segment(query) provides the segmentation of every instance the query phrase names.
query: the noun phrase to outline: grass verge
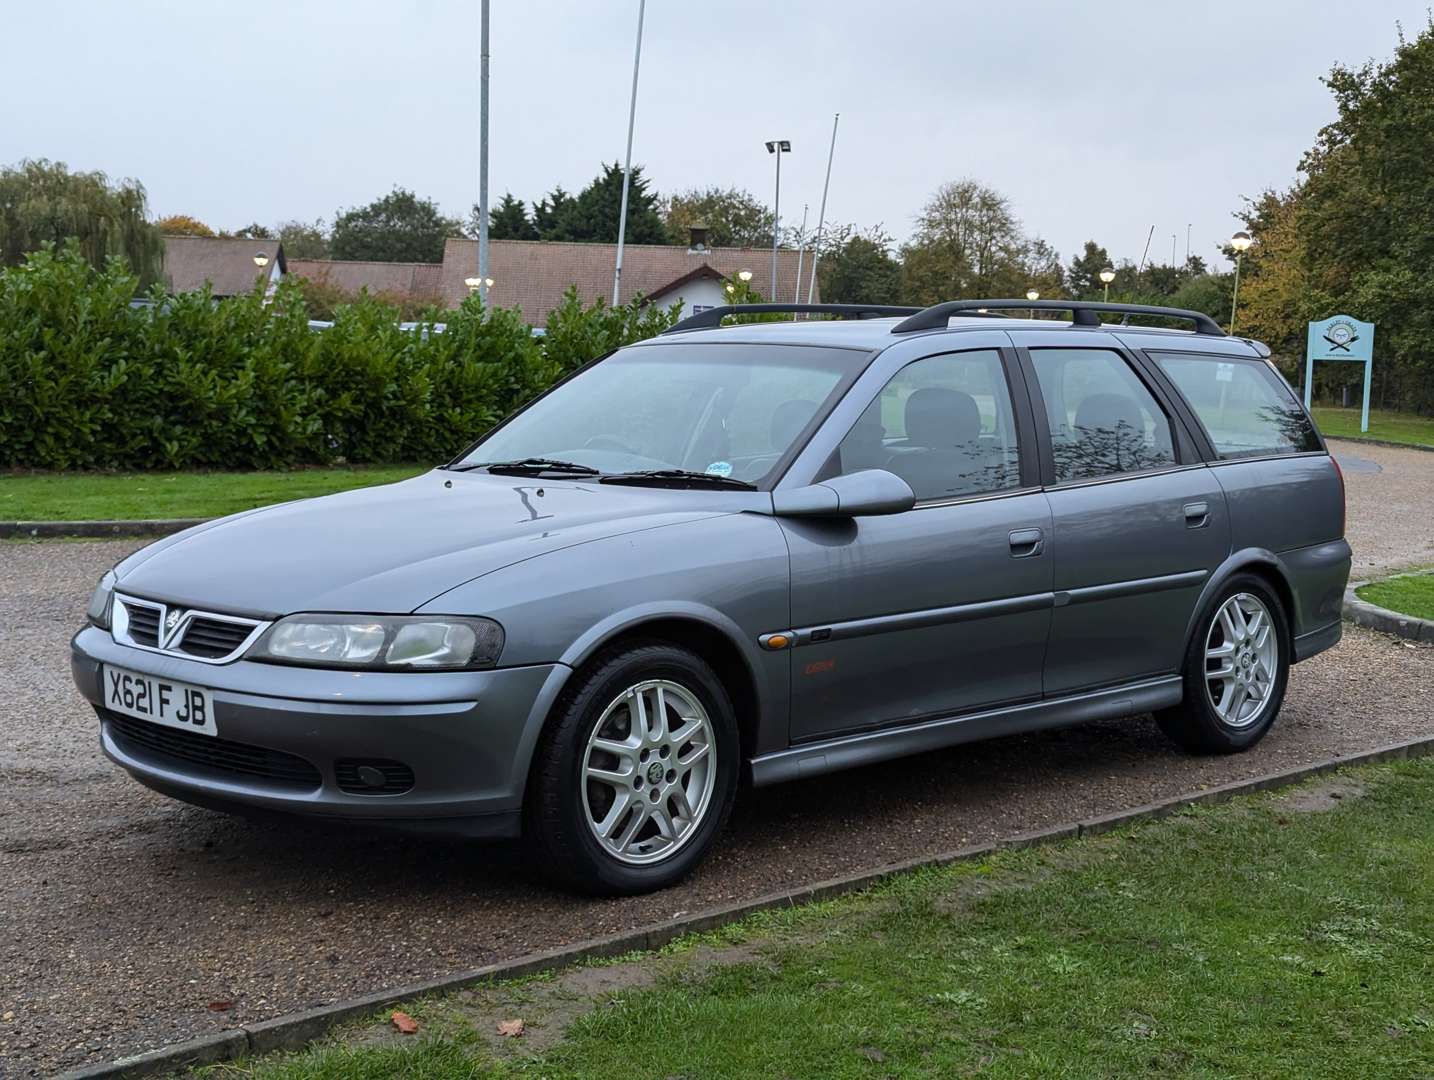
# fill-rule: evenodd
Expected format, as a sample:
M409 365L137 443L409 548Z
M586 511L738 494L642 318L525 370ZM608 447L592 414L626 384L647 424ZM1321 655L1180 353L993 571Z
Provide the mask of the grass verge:
M423 465L322 468L269 472L87 473L0 473L0 521L134 520L217 517L259 506L404 479L426 470Z
M1312 411L1321 432L1328 437L1370 438L1413 445L1434 446L1434 418L1408 413L1370 409L1370 431L1360 432L1361 410L1357 408L1324 407L1316 406Z
M1422 619L1434 620L1434 568L1422 572L1398 575L1360 587L1356 592L1360 598L1385 609Z
M1257 796L1059 845L1002 853L988 861L905 875L867 893L792 911L765 913L713 935L682 941L655 955L411 1003L421 1033L405 1039L380 1018L337 1034L305 1052L201 1070L210 1076L276 1080L385 1077L717 1078L758 1077L1272 1077L1403 1078L1434 1073L1434 758L1357 769L1278 794ZM522 1038L498 1039L496 1018L525 1018Z

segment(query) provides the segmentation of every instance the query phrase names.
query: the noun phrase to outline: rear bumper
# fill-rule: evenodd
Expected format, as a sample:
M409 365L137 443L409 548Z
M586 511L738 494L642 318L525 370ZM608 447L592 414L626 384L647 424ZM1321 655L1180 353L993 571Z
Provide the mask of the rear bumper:
M230 811L299 814L315 818L487 836L516 835L530 756L543 722L570 669L558 664L469 672L424 673L336 672L246 662L213 665L121 646L107 632L88 626L72 640L72 673L78 689L100 714L100 741L105 754L147 786L187 802ZM154 725L115 717L103 709L102 665L107 664L204 687L211 691L218 738L182 732L154 740ZM340 787L340 768L355 761L399 762L412 771L412 786L394 794L362 794ZM345 786L353 789L352 765Z
M1336 645L1342 638L1343 622L1338 620L1329 625L1296 637L1293 643L1293 662L1297 663L1310 658Z

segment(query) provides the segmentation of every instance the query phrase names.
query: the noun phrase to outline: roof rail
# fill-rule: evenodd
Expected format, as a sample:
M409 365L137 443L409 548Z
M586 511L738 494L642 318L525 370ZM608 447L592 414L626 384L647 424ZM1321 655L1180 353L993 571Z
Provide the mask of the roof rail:
M836 304L765 303L717 306L687 317L663 332L667 334L718 327L726 316L744 314L801 313L825 314L858 319L899 315L914 316L922 311L920 307L864 304Z
M926 308L906 319L895 327L892 332L899 334L917 331L944 328L951 316L981 312L993 309L1014 309L1070 312L1074 326L1098 327L1102 325L1100 317L1101 312L1145 315L1193 321L1196 334L1227 337L1224 330L1210 316L1198 311L1158 306L1075 300L982 299L949 301Z

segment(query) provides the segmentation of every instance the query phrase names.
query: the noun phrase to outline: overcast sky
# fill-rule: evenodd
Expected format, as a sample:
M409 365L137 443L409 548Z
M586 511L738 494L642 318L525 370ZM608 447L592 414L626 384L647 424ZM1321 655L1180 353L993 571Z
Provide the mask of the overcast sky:
M972 176L1005 193L1023 223L1069 258L1086 238L1097 238L1117 258L1137 260L1153 223L1152 260L1169 261L1173 233L1181 259L1191 223L1193 252L1214 257L1242 197L1291 182L1300 156L1333 109L1320 77L1336 61L1352 65L1393 52L1397 22L1418 33L1428 0L1207 0L1175 6L1143 0L989 3L714 0L649 0L633 156L661 192L711 184L742 186L770 201L774 176L763 140L785 136L794 147L782 170L782 220L799 222L805 201L815 224L833 112L842 113L827 218L909 234L913 215L940 182ZM401 185L433 198L450 214L464 214L477 197L478 0L126 0L7 3L5 104L0 116L0 164L44 157L143 181L156 214L189 213L217 228L332 215ZM558 184L573 192L623 152L638 0L492 0L491 190L494 203L506 189L530 202Z

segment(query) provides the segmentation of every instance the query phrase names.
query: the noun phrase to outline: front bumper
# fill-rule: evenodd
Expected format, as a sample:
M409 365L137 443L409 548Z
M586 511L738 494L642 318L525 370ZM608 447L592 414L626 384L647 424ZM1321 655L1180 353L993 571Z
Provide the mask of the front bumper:
M517 835L530 755L544 719L571 669L558 663L473 672L343 672L239 661L217 666L119 645L107 631L87 626L72 639L72 673L78 689L100 714L102 750L144 784L185 801L221 809L266 811L487 836ZM293 768L263 775L229 769L213 743L193 743L209 736L182 733L197 753L187 753L184 745L143 738L155 725L115 718L103 708L102 667L104 663L204 687L211 691L220 752L235 743L233 754L269 751L306 761L313 769ZM398 761L412 770L412 787L399 794L357 794L340 788L338 765L352 760Z

